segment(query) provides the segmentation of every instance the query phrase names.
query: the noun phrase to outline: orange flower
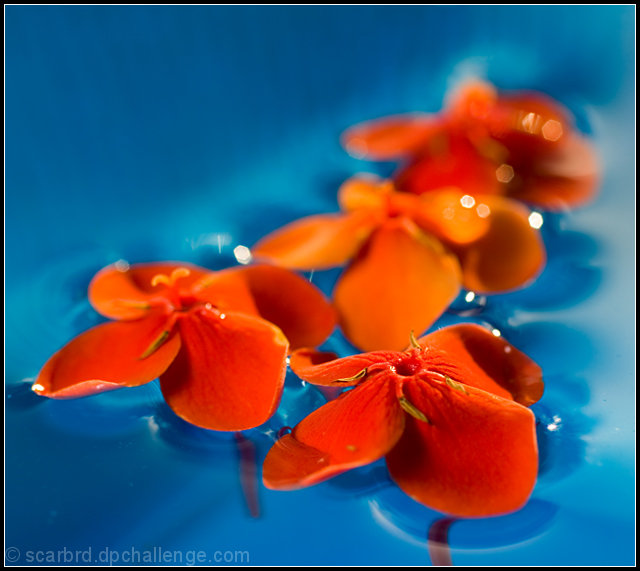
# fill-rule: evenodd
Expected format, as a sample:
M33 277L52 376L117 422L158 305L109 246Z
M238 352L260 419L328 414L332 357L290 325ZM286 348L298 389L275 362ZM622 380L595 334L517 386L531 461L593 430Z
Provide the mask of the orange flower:
M392 116L354 126L343 134L342 140L346 150L357 157L375 160L405 160L393 177L398 189L419 194L452 186L469 195L497 194L506 195L546 210L559 210L584 204L594 196L599 182L599 165L594 151L588 141L575 130L569 112L549 97L534 91L500 95L490 83L475 81L465 84L451 95L443 112L434 115L418 114Z
M50 358L31 387L36 393L53 398L81 397L117 388L139 386L159 377L162 392L168 404L178 416L198 426L215 430L234 431L255 427L266 421L275 411L282 393L289 343L294 347L319 344L329 335L335 323L334 312L321 293L302 278L284 269L266 266L241 267L214 272L186 264L162 263L130 266L116 264L100 271L89 285L89 300L98 312L116 321L99 325L78 336Z
M518 202L503 196L483 196L481 201L452 189L420 195L396 192L392 184L367 174L348 180L340 189L338 198L342 210L340 214L315 215L293 222L259 241L252 252L255 256L292 269L326 269L352 260L334 288L334 298L343 331L353 344L364 350L390 349L397 350L404 348L408 331L425 331L458 295L461 286L476 292L491 293L507 291L525 285L539 273L545 262L544 246L538 233L530 224L528 210Z
M316 484L351 469L385 458L392 479L411 497L429 507L455 516L482 517L510 512L522 507L531 494L537 476L538 458L534 415L528 408L541 397L544 388L540 368L524 354L478 325L465 324L444 328L417 341L412 337L412 346L404 352L379 351L336 359L334 355L303 349L292 354L291 367L302 379L317 385L355 387L313 412L273 445L264 462L263 481L267 487L279 490L291 490Z

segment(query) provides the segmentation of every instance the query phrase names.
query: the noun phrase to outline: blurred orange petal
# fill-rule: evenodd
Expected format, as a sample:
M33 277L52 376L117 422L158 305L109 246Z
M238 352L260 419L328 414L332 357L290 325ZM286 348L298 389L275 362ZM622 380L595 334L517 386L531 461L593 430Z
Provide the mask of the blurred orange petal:
M362 243L368 236L376 223L375 219L369 212L356 212L349 214L330 214L310 216L293 222L273 232L258 242L252 250L255 258L293 269L301 270L324 269L342 265L354 255Z
M571 113L556 101L542 93L534 92L517 92L500 95L485 121L489 134L495 139L509 148L510 152L519 153L527 153L530 161L535 161L538 153L543 152L547 149L561 145L565 139L573 130Z
M536 228L532 227L529 219L531 212L516 201L500 197L482 197L482 203L488 210L489 228L479 239L466 245L455 248L461 263L464 287L475 292L486 293L494 293L512 290L529 284L543 269L546 259L544 244Z
M370 239L354 261L341 276L334 291L334 301L339 313L341 325L346 336L356 346L366 351L381 349L399 350L405 347L411 331L421 333L435 321L457 295L460 285L460 275L457 260L436 241L427 236L412 221L402 218L390 220L373 233Z
M345 181L340 187L338 193L338 201L341 209L346 212L362 210L379 210L384 208L386 203L386 198L393 189L392 183L374 175L366 174L359 174L353 176Z
M501 194L505 188L496 170L507 155L502 146L492 143L490 139L483 139L481 145L472 144L466 137L452 134L442 140L440 147L434 147L427 153L416 155L408 165L400 167L394 175L394 182L399 190L417 194L445 190L451 190L474 196L488 194Z
M432 192L421 195L414 213L413 219L423 230L449 242L460 245L469 243L479 239L488 231L490 224L488 217L489 211L487 206L481 201L481 197L474 198L473 196L456 191L446 191Z
M416 113L411 114L391 116L358 124L346 130L341 137L342 144L349 154L357 158L377 160L391 160L400 158L414 153L421 149L432 137L440 133L443 127L443 121L439 116Z
M464 82L454 88L447 93L445 105L445 113L453 118L457 122L470 120L481 121L486 119L496 103L498 96L497 89L489 82L478 79L472 79Z
M515 165L516 176L509 188L510 196L546 210L557 211L584 205L594 198L600 183L600 166L598 157L592 144L585 138L578 135L572 135L566 138L565 142L542 155L534 162L526 161L526 157L521 157Z

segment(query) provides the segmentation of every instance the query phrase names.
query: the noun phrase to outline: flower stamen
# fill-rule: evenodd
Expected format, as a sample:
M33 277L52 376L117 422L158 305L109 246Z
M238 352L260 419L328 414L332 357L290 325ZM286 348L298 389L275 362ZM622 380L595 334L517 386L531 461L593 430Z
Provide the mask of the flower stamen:
M403 410L415 418L419 420L428 424L432 424L431 423L427 416L414 405L404 396L400 396L398 399L399 403Z
M140 355L139 360L143 360L158 350L161 345L167 340L170 334L170 330L163 330L160 334L147 348L144 352Z
M410 333L410 344L412 348L418 349L422 349L415 336L414 331L415 330L411 330Z
M364 368L354 376L346 378L342 378L334 380L333 383L344 383L351 382L364 378L368 373L368 369Z
M444 377L445 382L447 385L455 390L459 391L466 395L468 393L466 389L463 384L455 381L448 376L446 374Z
M173 270L171 274L168 276L162 273L154 275L151 280L151 286L154 287L160 284L163 284L169 287L173 287L176 281L191 274L190 270L184 267L180 267Z

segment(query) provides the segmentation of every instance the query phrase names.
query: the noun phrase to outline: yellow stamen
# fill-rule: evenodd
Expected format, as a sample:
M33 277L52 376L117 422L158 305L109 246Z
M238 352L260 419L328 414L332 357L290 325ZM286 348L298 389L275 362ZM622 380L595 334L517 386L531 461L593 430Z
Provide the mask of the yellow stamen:
M337 383L345 383L355 381L359 379L364 378L367 374L369 369L365 368L352 377L346 378L337 379L332 382Z
M142 360L146 358L156 351L168 338L171 332L165 329L149 346L141 355L138 360Z
M151 286L154 287L162 283L168 286L170 286L170 279L167 275L163 274L157 274L155 275L154 275L151 281Z
M431 423L424 413L417 409L406 397L402 396L398 398L400 406L409 414L415 418L419 420L428 424L432 424Z
M465 394L469 394L464 386L464 385L455 381L449 377L445 375L445 378L444 376L445 381L448 386Z
M160 284L163 284L169 287L171 287L175 284L176 280L190 275L190 270L184 267L180 267L173 270L169 277L165 274L157 274L152 277L151 282L151 286L154 287Z
M411 330L410 333L410 345L414 348L418 349L422 349L416 338L413 330Z

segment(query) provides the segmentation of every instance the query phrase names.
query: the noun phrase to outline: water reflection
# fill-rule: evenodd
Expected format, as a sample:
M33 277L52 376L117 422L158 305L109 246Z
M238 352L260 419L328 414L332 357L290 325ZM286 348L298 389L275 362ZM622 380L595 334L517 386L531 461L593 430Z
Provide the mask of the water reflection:
M385 488L396 486L390 477L384 460L382 459L370 465L354 469L344 473L329 480L323 490L327 495L337 497L365 497L375 493Z
M264 424L254 430L267 436L274 441L283 427L293 427L312 412L327 402L328 398L323 395L319 388L301 380L287 367L284 389L280 403L274 415Z
M471 519L447 517L415 502L394 486L378 491L368 502L372 515L379 524L396 537L402 540L429 550L434 565L447 565L456 551L471 550L486 550L510 546L538 537L551 527L558 509L556 505L544 500L533 498L521 509L513 513L496 517Z
M102 318L91 308L87 296L87 288L94 273L120 256L99 249L79 252L72 252L39 268L31 280L25 282L19 290L11 292L12 303L7 305L5 320L6 335L5 350L12 358L7 362L6 377L20 379L26 376L36 376L40 368L53 352L79 333L101 322Z
M536 426L539 454L539 470L538 489L543 490L547 484L563 479L575 471L584 463L586 444L584 436L590 432L596 424L596 420L585 415L580 408L589 401L589 391L586 383L583 379L562 375L554 375L546 379L545 395L541 401L531 407L536 415Z
M5 386L5 407L12 410L21 411L25 411L42 405L46 401L34 393L31 387L35 378L26 378L19 381L7 382Z
M430 558L433 566L452 566L453 564L449 545L448 534L450 526L457 520L453 518L446 517L435 521L430 527L428 532L427 543Z
M256 429L243 432L219 432L198 427L187 422L179 417L162 401L158 405L153 414L146 417L147 426L153 438L170 447L171 451L182 459L216 471L220 468L222 474L230 463L235 463L239 490L247 515L253 519L261 516L260 497L261 484L259 467L269 445Z
M160 400L154 410L145 419L149 430L156 441L168 446L178 455L198 463L209 464L216 461L216 454L222 452L229 452L235 449L233 432L220 432L198 427L184 420L175 414L164 401Z
M477 315L491 308L507 316L517 312L529 311L555 310L571 307L590 297L600 285L602 278L602 270L592 262L598 252L599 245L592 237L582 233L565 229L570 215L546 212L543 214L533 211L528 219L532 226L541 230L547 252L547 260L544 270L533 282L526 287L509 293L485 296L471 291L462 291L446 312L462 316Z
M124 388L83 398L63 400L47 399L32 395L44 403L41 407L43 420L54 430L91 437L102 438L129 435L144 430L148 417L163 400L159 389L155 382L137 387Z
M251 517L256 518L260 516L260 509L259 492L260 486L259 482L257 449L254 443L240 432L234 434L238 455L240 483L242 488L246 506Z

